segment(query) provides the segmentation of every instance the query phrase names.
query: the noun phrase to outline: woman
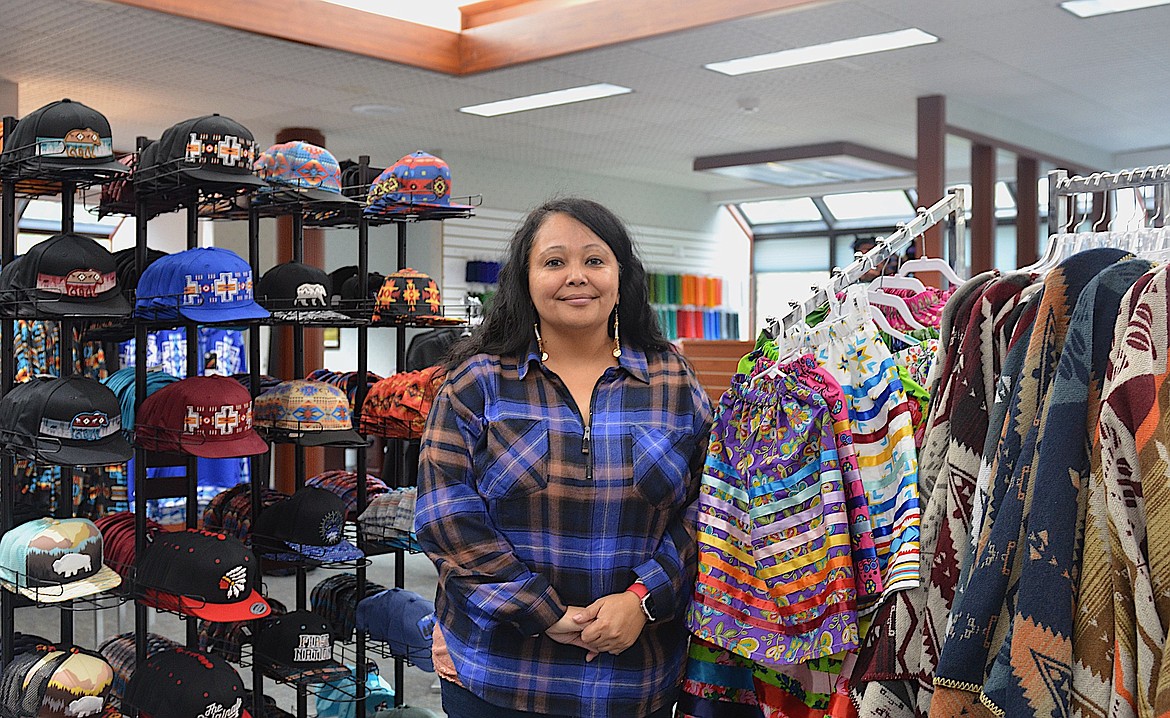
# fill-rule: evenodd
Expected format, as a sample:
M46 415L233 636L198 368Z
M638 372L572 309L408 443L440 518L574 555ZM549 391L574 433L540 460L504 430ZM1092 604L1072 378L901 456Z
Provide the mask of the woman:
M437 650L444 709L451 718L493 718L537 715L654 718L670 716L685 660L686 634L682 619L695 580L696 552L690 507L697 495L710 424L710 403L689 367L659 332L649 303L645 272L624 226L609 210L587 199L558 199L533 210L513 237L490 311L478 332L453 348L448 377L431 409L421 451L416 523L418 539L439 570L437 647L447 643L449 664Z

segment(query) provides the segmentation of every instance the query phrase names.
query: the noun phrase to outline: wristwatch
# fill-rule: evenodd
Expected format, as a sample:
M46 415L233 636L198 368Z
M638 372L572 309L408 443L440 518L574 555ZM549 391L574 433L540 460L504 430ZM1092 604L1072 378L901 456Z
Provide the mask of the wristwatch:
M640 579L634 582L627 590L627 591L635 594L639 599L642 610L648 621L652 622L656 620L652 612L653 600L648 589Z

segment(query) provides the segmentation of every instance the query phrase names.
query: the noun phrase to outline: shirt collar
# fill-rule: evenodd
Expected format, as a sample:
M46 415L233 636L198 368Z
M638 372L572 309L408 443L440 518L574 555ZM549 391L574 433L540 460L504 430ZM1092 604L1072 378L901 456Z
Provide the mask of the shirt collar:
M627 345L622 345L622 354L619 358L619 366L633 377L645 383L649 384L649 374L647 358L645 352L640 349ZM525 358L517 364L517 375L519 380L523 380L533 364L540 362L540 352L534 339L530 344Z

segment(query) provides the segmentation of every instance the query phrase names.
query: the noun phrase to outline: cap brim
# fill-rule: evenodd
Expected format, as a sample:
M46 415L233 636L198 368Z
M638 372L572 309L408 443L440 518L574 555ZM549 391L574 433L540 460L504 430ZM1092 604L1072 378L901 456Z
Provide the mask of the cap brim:
M338 321L348 323L352 321L351 317L336 311L323 309L283 310L273 310L271 314L273 318L281 321L302 322L319 322Z
M181 306L178 311L185 317L200 323L222 323L255 319L265 319L271 316L270 312L255 302L251 301L217 308L208 308L197 306Z
M37 438L34 450L38 458L48 463L64 466L86 467L119 464L127 462L133 454L133 449L120 431L99 441L89 442L84 446L75 446Z
M281 682L299 685L308 685L324 683L352 676L351 670L337 661L330 661L324 665L312 668L303 668L291 665L268 663L262 663L254 657L253 662L258 665L263 673Z
M80 173L97 172L107 172L120 175L128 175L132 171L128 166L114 160L90 164L58 163L46 157L38 157L31 160L51 167L57 172L76 172Z
M122 577L107 566L103 565L97 572L81 580L58 584L50 584L46 583L35 587L20 587L16 589L20 594L39 603L55 603L68 601L97 594L119 586L122 582Z
M343 540L336 545L322 546L284 542L287 550L271 548L261 549L264 556L270 556L279 560L296 561L310 560L329 563L355 561L365 558L364 552L349 541Z
M209 441L191 441L186 434L180 441L182 450L190 454L204 458L232 458L262 454L268 451L268 444L255 430L251 429L236 437L229 440Z
M360 434L351 428L347 430L323 431L308 431L302 432L294 439L294 443L303 446L323 446L354 447L367 446L369 442Z
M251 173L239 174L195 168L179 168L180 175L204 182L227 185L259 187L266 187L270 186L267 182Z
M254 589L245 599L228 604L210 603L184 597L178 597L181 611L214 622L232 622L247 621L268 616L271 612L271 607L265 599Z
M269 183L272 193L265 193L261 196L266 198L270 195L274 203L285 201L307 201L344 206L360 204L360 202L341 193L315 187L297 187L273 183Z
M106 299L89 302L67 301L41 301L36 303L37 309L43 313L61 315L100 316L122 316L129 315L132 309L126 298L119 293Z

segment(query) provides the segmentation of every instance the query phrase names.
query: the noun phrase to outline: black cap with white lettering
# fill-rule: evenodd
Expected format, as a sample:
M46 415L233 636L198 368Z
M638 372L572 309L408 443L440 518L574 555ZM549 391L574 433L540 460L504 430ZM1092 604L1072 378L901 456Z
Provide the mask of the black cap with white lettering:
M351 670L333 659L333 643L329 627L324 619L310 611L300 610L263 621L254 629L253 664L266 674L282 682L297 684L311 684L328 682L351 675Z
M219 657L182 648L177 648L152 655L136 668L128 683L123 701L124 705L137 710L139 718L249 718L249 714L244 708L245 694L241 679L235 669Z

